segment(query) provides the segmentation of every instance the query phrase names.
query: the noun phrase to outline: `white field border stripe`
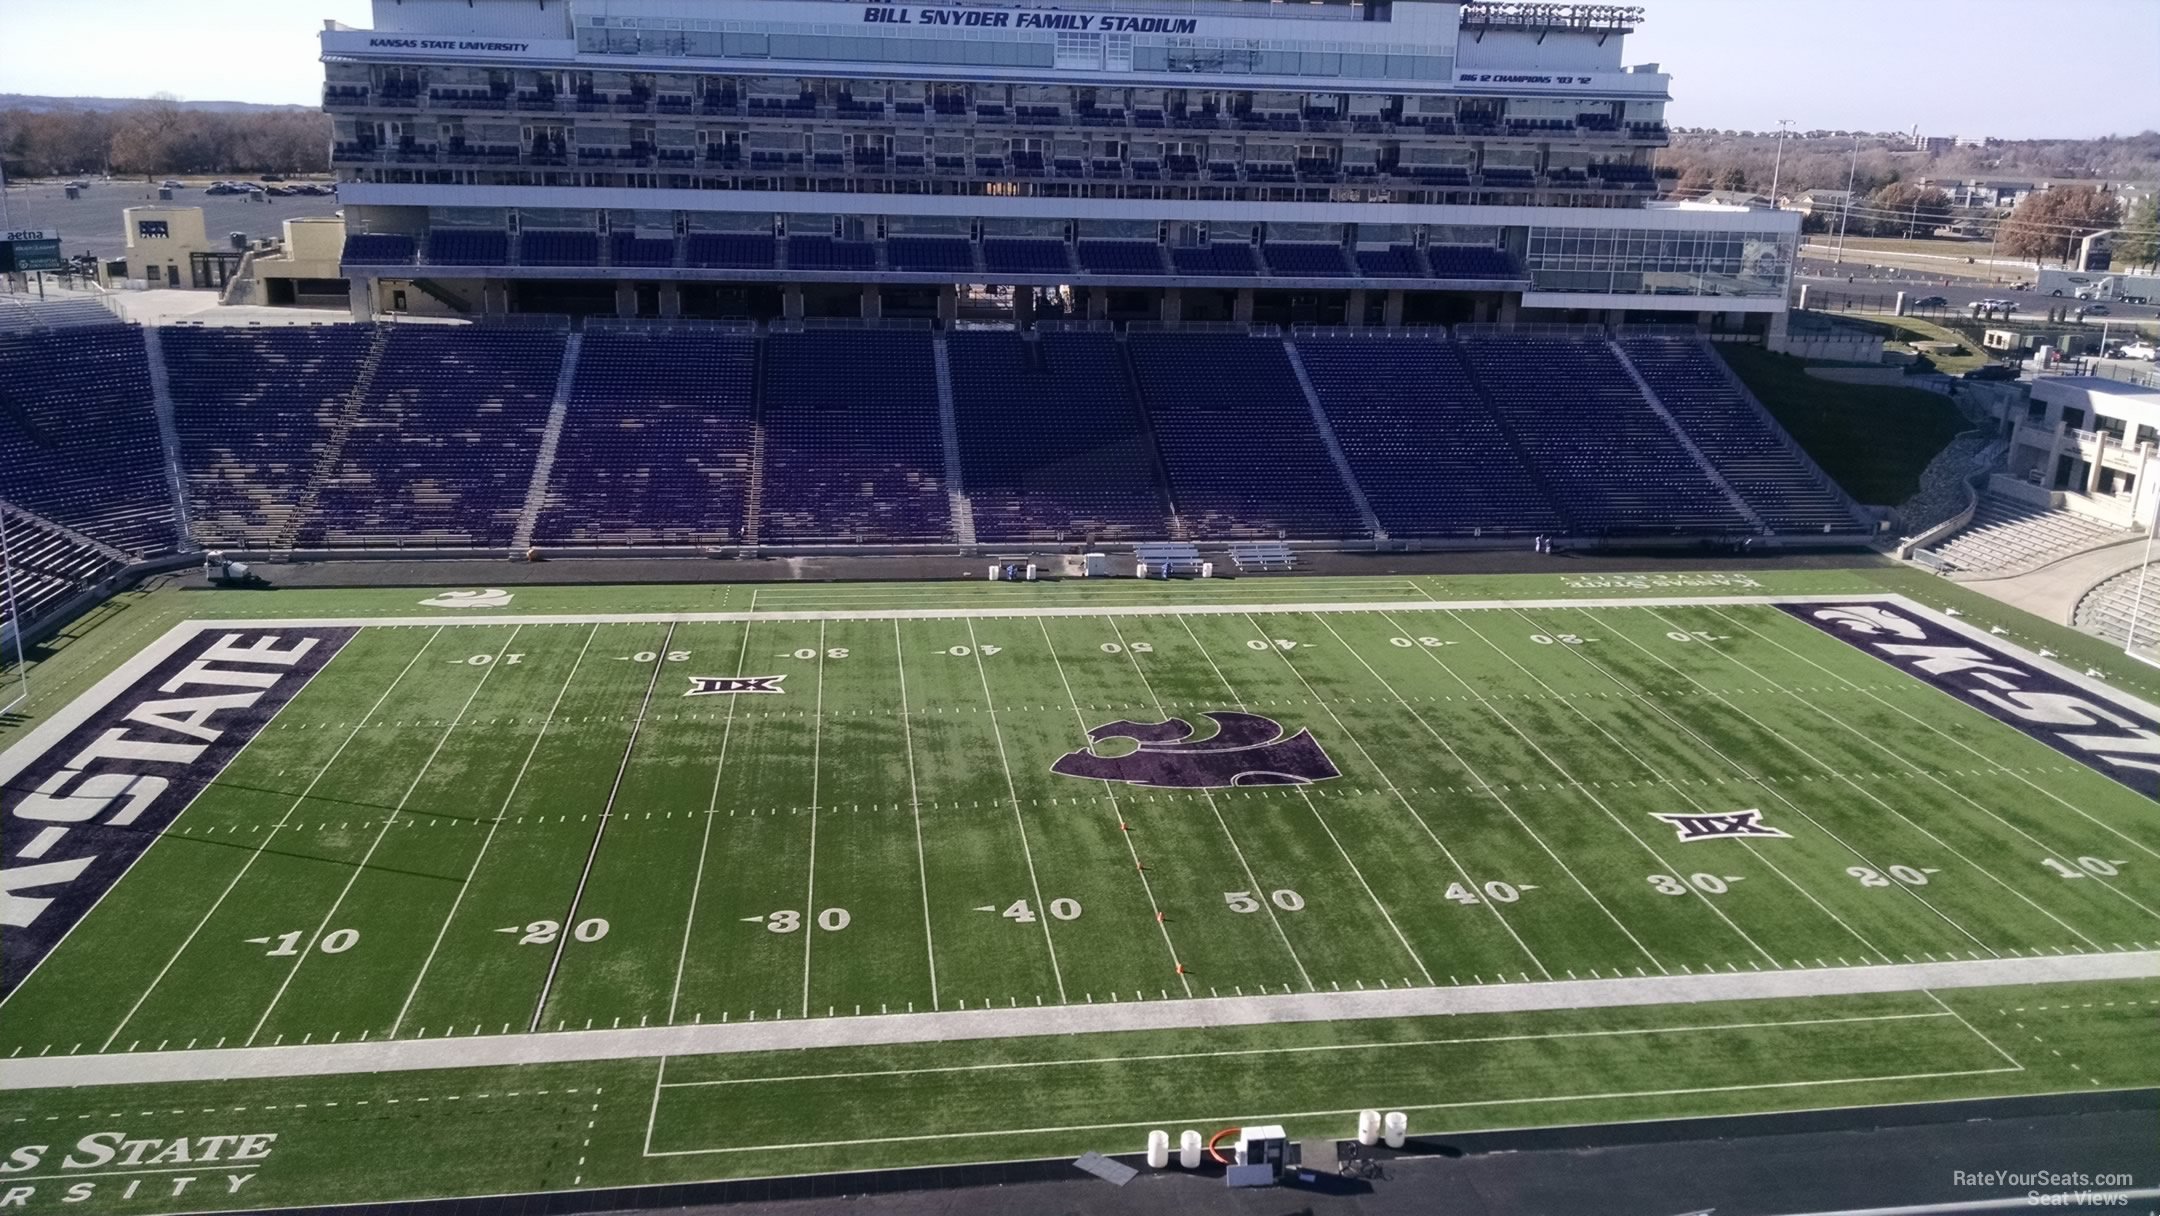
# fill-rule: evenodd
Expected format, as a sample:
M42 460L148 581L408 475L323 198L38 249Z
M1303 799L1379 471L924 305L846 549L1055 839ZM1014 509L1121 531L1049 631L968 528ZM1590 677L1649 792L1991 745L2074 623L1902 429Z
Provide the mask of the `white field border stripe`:
M1358 1114L1357 1108L1331 1110L1152 1117L1144 1121L1028 1128L1003 1128L831 1141L813 1141L715 1148L652 1151L647 1157L699 1156L809 1149L838 1148L957 1139L1098 1132L1153 1125L1238 1126ZM1828 1086L1932 1080L2011 1073L2020 1069L1994 1068L1715 1086L1604 1092L1401 1105L1394 1110L1416 1112L1597 1101L1679 1097Z
M254 864L263 854L297 809L304 804L324 775L328 773L345 750L394 691L438 637L442 630L439 626L414 652L405 665L369 708L355 722L351 731L332 754L316 772L302 792L288 805L284 813L250 852L247 859L226 885L208 910L202 915L183 941L174 951L149 984L138 996L128 1011L100 1047L100 1051L108 1050L157 988L173 967L220 908L224 900L246 877ZM266 721L256 734L258 738L269 729L270 723ZM107 888L106 893L118 888L120 879ZM348 647L358 641L360 635L356 635L346 643ZM299 697L297 691L293 698L287 702L287 707ZM325 669L334 661L334 657L324 664ZM23 985L19 983L15 991L20 991ZM147 855L149 850L145 849L143 854L137 856ZM89 919L87 912L82 920ZM46 957L51 957L50 951Z
M1036 909L1042 924L1047 950L1061 1005L1068 1001L1050 925L1053 919L1043 898L1029 840L1026 821L1021 811L1014 776L1006 749L994 696L988 682L979 640L970 620L968 628L969 648L975 661L1000 762L1020 837Z
M1192 1060L1323 1054L1339 1052L1639 1036L1864 1023L1945 1019L1957 1017L1945 1005L1942 1011L1726 1023L1718 1023L1398 1040L1369 1040L1347 1043L1326 1043L1204 1051L1082 1057L823 1073L777 1074L664 1083L662 1090L831 1081L1143 1063L1165 1063Z
M956 1011L444 1038L94 1055L0 1059L0 1091L110 1084L335 1075L842 1047L969 1041L1117 1031L1182 1030L1303 1022L1664 1005L2160 978L2160 950L1874 966L1417 988Z

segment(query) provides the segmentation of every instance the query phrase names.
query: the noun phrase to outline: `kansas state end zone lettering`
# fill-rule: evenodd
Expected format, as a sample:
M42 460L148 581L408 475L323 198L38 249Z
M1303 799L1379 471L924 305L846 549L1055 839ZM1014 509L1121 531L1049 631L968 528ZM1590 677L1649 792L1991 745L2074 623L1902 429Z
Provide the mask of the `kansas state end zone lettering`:
M1872 654L1997 719L2153 798L2160 796L2160 720L2109 698L2104 698L1939 623L1883 604L1782 604L1785 611Z
M206 630L187 641L15 774L0 793L0 1000L12 991L244 745L357 630L328 627L266 631Z

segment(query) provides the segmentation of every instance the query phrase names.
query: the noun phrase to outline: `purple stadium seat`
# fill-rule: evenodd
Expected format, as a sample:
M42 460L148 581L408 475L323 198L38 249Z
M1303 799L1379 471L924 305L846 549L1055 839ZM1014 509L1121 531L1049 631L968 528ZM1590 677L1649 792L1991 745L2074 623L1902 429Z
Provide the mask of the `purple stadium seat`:
M148 555L172 551L178 539L142 332L133 325L107 324L38 332L0 332L0 494L19 507L130 553Z
M834 328L772 334L766 337L762 413L766 436L759 531L760 541L927 542L949 539L953 528L945 486L937 385L931 334L920 330Z

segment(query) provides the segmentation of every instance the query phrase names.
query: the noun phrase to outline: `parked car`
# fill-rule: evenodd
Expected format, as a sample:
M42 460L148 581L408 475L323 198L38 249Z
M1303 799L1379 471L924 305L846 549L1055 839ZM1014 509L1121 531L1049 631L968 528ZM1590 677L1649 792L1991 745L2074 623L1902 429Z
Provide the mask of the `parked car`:
M2160 348L2149 342L2139 341L2127 344L2120 348L2118 357L2150 362L2160 359Z
M1939 308L1949 306L1946 297L1936 295L1924 297L1914 302L1913 306L1920 308Z
M184 184L178 180L174 179L166 179L159 183L160 188L176 190L185 188Z
M2111 315L2111 311L2106 304L2096 303L2080 307L2075 310L2075 315L2079 320L2089 316L2104 316Z

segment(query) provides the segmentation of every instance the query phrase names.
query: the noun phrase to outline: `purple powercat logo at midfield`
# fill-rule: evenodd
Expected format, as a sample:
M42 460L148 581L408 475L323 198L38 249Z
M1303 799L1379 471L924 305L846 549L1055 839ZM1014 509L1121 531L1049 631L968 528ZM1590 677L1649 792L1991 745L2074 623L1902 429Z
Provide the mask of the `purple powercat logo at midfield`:
M2002 722L2152 798L2160 798L2160 719L2013 657L1959 631L1915 614L1877 603L1783 605L1782 610L1869 653Z
M1087 733L1093 743L1115 738L1135 739L1139 746L1131 753L1106 757L1088 749L1076 750L1057 759L1051 770L1062 775L1158 788L1205 789L1266 785L1298 785L1335 778L1341 775L1308 729L1286 736L1282 725L1265 716L1235 711L1210 711L1204 715L1218 726L1214 736L1194 742L1192 725L1180 717L1153 724L1122 720L1093 728Z
M7 778L0 795L0 999L11 993L236 754L358 630L341 626L290 629L206 630L190 638Z

